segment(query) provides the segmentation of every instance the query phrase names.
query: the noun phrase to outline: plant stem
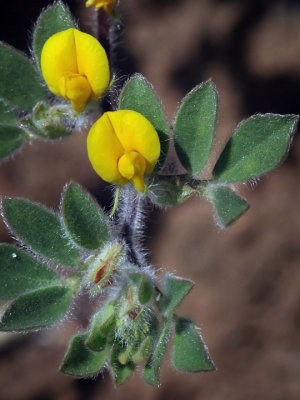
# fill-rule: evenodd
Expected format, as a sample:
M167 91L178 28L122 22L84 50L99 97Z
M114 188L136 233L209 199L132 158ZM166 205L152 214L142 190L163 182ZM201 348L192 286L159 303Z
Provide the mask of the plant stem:
M121 194L119 219L118 223L119 227L119 234L121 238L125 241L127 248L127 256L129 261L134 264L141 268L144 263L143 257L140 250L140 240L142 221L143 216L142 207L142 198L135 190L130 184L122 188Z

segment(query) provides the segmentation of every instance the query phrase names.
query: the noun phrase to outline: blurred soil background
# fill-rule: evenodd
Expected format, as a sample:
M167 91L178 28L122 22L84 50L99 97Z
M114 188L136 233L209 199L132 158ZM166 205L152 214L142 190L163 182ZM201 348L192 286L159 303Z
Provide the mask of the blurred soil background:
M152 253L152 262L159 269L163 267L181 276L192 279L197 283L180 312L194 319L199 326L218 370L207 374L179 374L166 365L163 369L162 386L158 389L145 385L138 374L122 387L115 389L108 375L86 380L75 380L57 372L69 337L87 324L87 317L78 305L63 325L30 335L0 335L0 400L128 400L141 398L145 400L254 400L300 400L300 139L297 132L288 158L281 167L261 179L257 185L241 185L240 189L251 203L251 209L227 231L220 231L215 225L212 207L202 199L193 199L180 206L164 211L153 210L149 215L148 245ZM212 78L220 93L220 105L218 135L213 156L205 170L208 175L217 155L239 121L255 113L300 113L300 4L298 0L243 0L121 0L119 9L125 29L117 44L123 49L117 61L123 64L121 78L132 72L141 72L153 83L171 121L183 96L199 82ZM0 194L25 197L57 209L63 184L73 179L89 189L106 208L110 208L111 196L109 187L99 181L86 158L85 133L75 133L64 141L53 143L37 142L25 145L20 153L0 165ZM51 1L14 1L0 5L0 39L26 51L30 42L30 30L41 8ZM84 1L68 1L86 31L91 31L94 17L84 9ZM0 227L1 241L10 241L2 221Z

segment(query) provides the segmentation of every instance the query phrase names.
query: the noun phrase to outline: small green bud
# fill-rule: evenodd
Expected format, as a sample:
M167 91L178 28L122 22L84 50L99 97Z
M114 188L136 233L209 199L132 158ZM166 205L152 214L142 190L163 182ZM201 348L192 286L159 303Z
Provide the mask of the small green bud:
M46 106L44 103L40 102L35 107L33 111L33 121L40 133L39 135L47 139L56 139L64 137L68 135L73 131L69 125L69 121L71 117L70 110L66 106L58 105L51 107Z

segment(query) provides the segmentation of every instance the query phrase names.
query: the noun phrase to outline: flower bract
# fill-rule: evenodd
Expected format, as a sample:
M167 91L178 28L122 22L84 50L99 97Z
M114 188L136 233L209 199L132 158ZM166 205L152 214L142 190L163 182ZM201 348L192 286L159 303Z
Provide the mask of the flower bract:
M56 33L47 40L43 48L41 56L41 68L43 76L49 88L54 94L71 101L72 108L78 112L83 111L90 98L96 100L104 93L108 86L110 77L109 65L106 53L101 44L92 36L71 27L70 29Z
M89 0L87 1L86 2L86 7L93 6L94 6L95 9L98 10L101 8L103 8L107 13L111 13L115 4L116 0Z
M160 154L160 144L157 132L152 125L144 116L137 112L130 110L121 110L117 111L104 113L98 121L92 126L88 135L87 142L88 156L94 169L102 179L108 182L123 185L130 182L140 191L145 191L144 175L152 172Z

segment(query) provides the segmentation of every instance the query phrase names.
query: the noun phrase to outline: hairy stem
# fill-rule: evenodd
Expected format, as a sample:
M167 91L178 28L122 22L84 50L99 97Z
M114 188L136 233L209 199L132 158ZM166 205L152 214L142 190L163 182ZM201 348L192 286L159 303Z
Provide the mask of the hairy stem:
M144 261L140 251L140 241L141 231L143 216L143 201L141 196L129 185L128 185L122 189L121 193L119 219L118 221L119 229L119 234L121 238L125 241L127 248L127 256L129 261L139 267L142 267Z

